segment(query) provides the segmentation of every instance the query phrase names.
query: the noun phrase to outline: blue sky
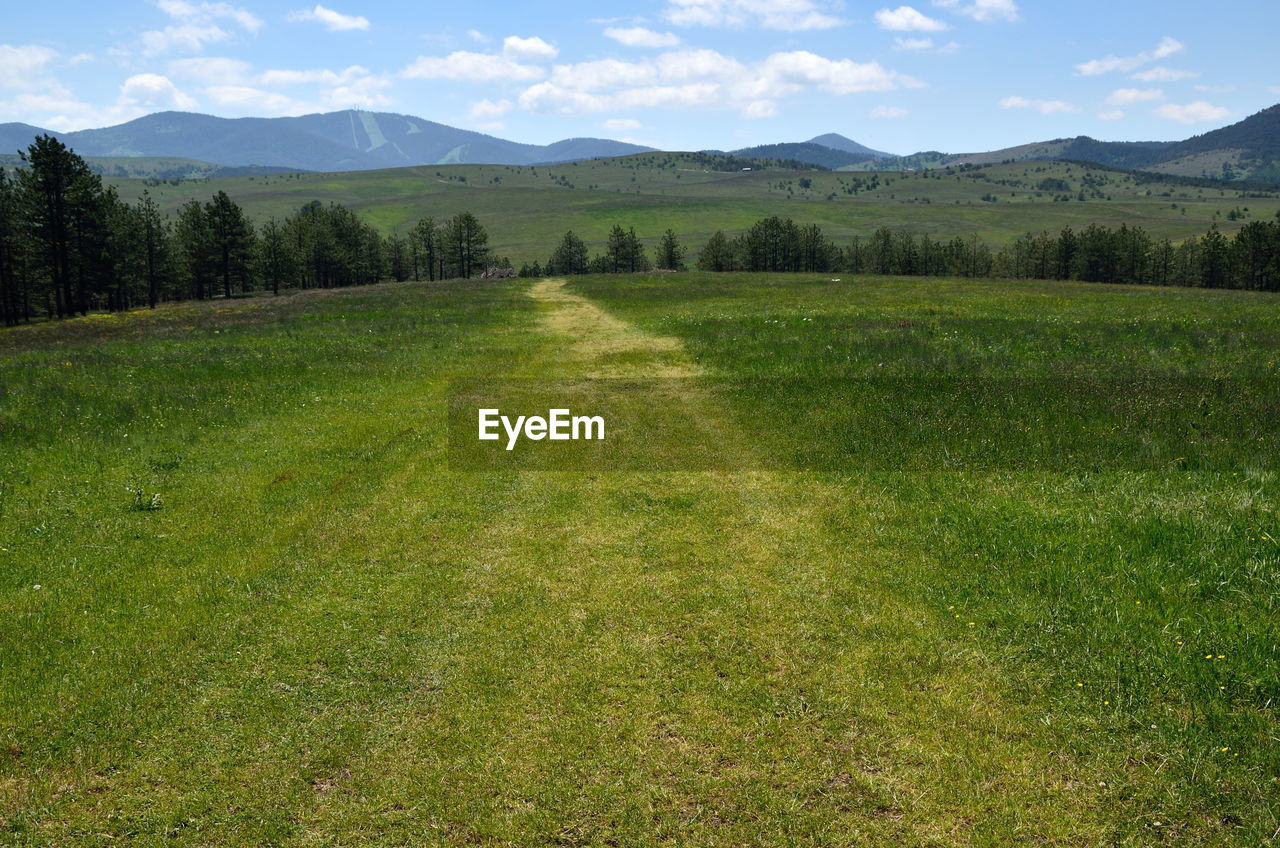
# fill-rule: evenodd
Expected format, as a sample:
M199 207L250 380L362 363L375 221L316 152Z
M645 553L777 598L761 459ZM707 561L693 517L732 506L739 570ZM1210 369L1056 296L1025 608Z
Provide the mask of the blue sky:
M1273 0L1231 0L1217 4L1002 0L922 0L911 5L830 0L640 0L629 3L570 0L552 5L502 2L402 3L153 0L134 3L29 4L0 31L0 122L19 121L61 131L116 124L156 110L179 109L232 117L293 115L352 108L399 112L535 144L579 135L618 138L668 149L733 148L837 132L875 148L902 154L929 148L962 153L1081 133L1108 140L1179 139L1233 122L1280 101L1280 65L1274 60L1280 5Z

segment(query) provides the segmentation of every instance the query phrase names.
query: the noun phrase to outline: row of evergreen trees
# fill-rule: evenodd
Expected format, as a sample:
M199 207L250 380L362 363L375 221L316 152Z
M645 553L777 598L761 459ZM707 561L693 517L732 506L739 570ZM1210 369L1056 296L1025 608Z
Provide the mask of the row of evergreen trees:
M24 166L9 174L0 168L0 320L12 324L40 315L65 317L98 309L119 310L171 300L231 297L263 286L278 293L281 286L322 288L373 283L386 279L467 277L490 261L487 233L472 214L466 211L438 224L432 217L419 220L408 236L385 237L344 206L313 201L282 221L273 218L256 229L240 207L222 190L207 201L189 200L173 218L162 216L154 199L146 192L136 204L124 203L81 158L48 135L38 138L22 156Z
M406 236L384 237L344 206L313 201L282 221L272 218L256 230L238 205L220 190L208 201L188 200L173 219L163 216L147 192L136 204L123 203L77 155L46 134L33 142L12 178L0 169L0 320L12 324L40 314L63 317L102 308L116 310L168 300L230 297L261 287L334 287L394 280L469 277L492 262L486 231L468 211L441 222L423 217ZM1230 238L1213 226L1203 237L1174 242L1150 237L1141 227L1090 225L1080 232L1027 234L995 252L975 236L945 240L882 228L868 238L856 237L841 248L818 227L773 215L732 238L717 230L697 258L696 267L709 271L855 273L1081 280L1098 282L1280 290L1280 222L1250 222ZM523 265L522 277L685 269L687 250L669 228L650 256L633 229L614 225L601 252L592 258L580 236L568 231L545 264Z
M882 227L867 238L856 236L842 249L815 224L799 225L790 219L773 216L756 222L748 231L729 239L721 230L712 235L695 262L699 271L795 272L836 272L910 276L951 276L1075 280L1110 283L1280 290L1280 222L1250 222L1230 238L1213 226L1204 236L1188 238L1176 244L1167 239L1154 239L1141 228L1122 225L1117 229L1091 224L1078 234L1068 227L1057 233L1026 234L1007 247L994 251L975 235L945 240ZM569 231L544 267L537 263L521 268L521 276L624 272L683 268L685 249L669 229L650 264L633 230L615 225L603 253L589 260L585 243Z
M678 237L671 229L667 229L650 260L633 227L624 230L615 223L607 239L603 252L591 258L583 240L571 231L567 231L545 265L535 261L532 265L525 263L518 272L520 277L534 277L596 273L628 273L655 269L674 271L686 269L686 247L680 244Z

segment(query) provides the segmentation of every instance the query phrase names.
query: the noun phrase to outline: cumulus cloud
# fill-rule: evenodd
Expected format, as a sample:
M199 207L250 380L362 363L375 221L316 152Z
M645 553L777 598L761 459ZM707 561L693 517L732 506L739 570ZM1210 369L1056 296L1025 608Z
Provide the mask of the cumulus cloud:
M256 33L264 22L246 9L236 7L224 2L204 3L190 3L183 0L159 0L157 6L175 20L205 22L216 19L225 19L233 21L249 32Z
M754 26L772 30L801 31L833 28L844 23L840 19L821 11L813 0L671 0L663 14L664 19L678 26L698 26L738 28Z
M1150 69L1132 74L1130 78L1144 82L1170 82L1199 77L1200 73L1184 70L1176 70L1161 66L1157 66Z
M492 41L490 37L475 29L469 29L466 34L474 41L481 44L486 44Z
M286 95L249 86L237 85L218 85L209 87L204 91L220 107L257 114L279 115L298 114L301 110L294 100Z
M164 76L152 73L143 73L128 77L121 87L121 93L118 105L123 108L134 107L148 111L167 109L192 110L198 105L196 100L178 89L173 82Z
M947 25L940 21L928 17L909 6L901 6L893 10L886 8L880 10L875 13L876 22L882 29L894 31L908 31L935 32L947 29Z
M1171 37L1165 36L1154 50L1140 52L1134 56L1118 57L1111 55L1076 65L1077 72L1083 76L1094 76L1116 71L1129 72L1158 59L1162 59L1185 50L1184 45Z
M1079 108L1072 104L1057 100L1049 101L1037 99L1033 100L1018 96L1009 96L1000 100L999 105L1006 109L1029 109L1047 115L1078 112Z
M47 87L49 81L45 76L47 67L59 55L53 50L42 46L30 45L16 47L5 44L0 46L0 87L12 89L26 90Z
M399 73L406 79L448 79L462 82L483 83L538 80L546 75L545 69L537 66L521 64L506 57L465 51L456 51L446 57L419 57Z
M1116 90L1106 98L1106 104L1114 106L1126 106L1138 103L1164 99L1164 92L1159 89L1146 89L1125 88Z
M32 115L35 123L61 131L67 131L118 124L158 110L176 109L189 110L197 108L197 101L181 90L165 76L153 73L143 73L129 76L120 87L118 95L114 103L101 107L78 101L68 90L54 82L43 92L21 92L9 102L0 102L0 108L9 113Z
M264 112L275 115L295 114L348 108L371 108L387 106L392 102L383 91L392 83L386 75L374 75L364 66L352 65L342 70L320 69L272 69L257 71L248 62L224 57L191 57L170 62L167 69L172 76L205 84L204 94L226 108L241 109L252 115L252 97L262 96ZM311 91L299 98L273 89L310 87Z
M145 54L152 55L176 51L199 52L207 44L230 40L234 34L221 26L219 22L231 22L252 35L262 27L262 21L249 11L224 2L210 3L190 3L183 0L159 0L158 7L176 22L160 30L150 30L142 33L140 39Z
M880 105L874 108L870 113L871 118L884 119L905 118L908 114L908 110L898 107Z
M513 61L548 62L556 58L559 52L557 48L538 37L524 38L516 36L510 36L504 39L503 52L504 57Z
M934 0L934 5L968 16L979 22L988 23L1000 21L1015 22L1019 19L1019 10L1014 0L975 0L971 3L963 4L958 0Z
M467 117L472 121L491 121L508 113L514 105L511 101L504 99L494 102L487 99L483 99L472 104Z
M368 19L362 16L344 14L317 4L314 8L296 11L290 14L289 19L293 21L306 22L316 22L322 24L329 32L352 31L350 30L367 31L371 27Z
M519 98L520 107L529 110L575 114L646 107L675 108L735 109L748 118L769 117L777 113L776 100L814 87L837 95L920 86L919 80L885 69L876 62L858 63L848 59L832 60L806 51L778 52L751 66L710 49L669 52L651 60L629 62L606 60L556 66L548 80L529 87Z
M612 27L604 29L604 35L627 46L647 48L656 48L671 47L679 44L680 39L670 32L660 33L639 26L627 28Z
M1102 120L1111 121L1119 120L1125 118L1125 113L1121 110L1111 110L1098 113L1097 117Z
M231 38L231 33L214 24L187 24L183 25L171 25L163 29L144 32L141 36L141 40L145 54L150 55L179 51L186 52L199 52L207 44L225 41Z
M1197 101L1186 105L1168 104L1158 107L1155 111L1156 116L1181 123L1188 124L1222 120L1232 115L1230 110L1224 107L1219 107L1205 101Z

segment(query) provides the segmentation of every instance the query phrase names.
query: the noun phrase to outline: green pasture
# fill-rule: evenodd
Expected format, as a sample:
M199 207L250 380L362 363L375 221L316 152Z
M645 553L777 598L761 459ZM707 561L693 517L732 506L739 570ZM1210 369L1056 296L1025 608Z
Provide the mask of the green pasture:
M964 280L672 274L576 278L563 287L528 281L412 283L166 306L0 330L0 845L193 845L1275 845L1280 838L1280 626L1280 497L1273 422L1234 447L1195 441L1220 405L1255 417L1280 368L1276 297L1262 293ZM877 415L821 388L894 378L907 387L963 377L1005 387L1009 420L1060 402L1052 392L1083 374L1098 393L1140 374L1148 387L1221 380L1237 394L1171 406L1198 456L1130 467L1097 459L1040 464L1009 448L997 462L904 467L841 465L839 432L876 426ZM697 381L668 417L709 424L729 458L715 471L472 472L450 464L446 427L450 385L480 378L565 382L597 377ZM520 196L515 189L465 187L426 175L400 199ZM259 200L287 207L304 198L307 179L270 181ZM776 201L780 209L853 209L863 200L807 200ZM528 189L529 197L593 199L592 189ZM723 190L758 176L691 175ZM379 175L352 175L345 191L371 190Z
M594 251L602 247L613 224L634 228L645 243L656 244L667 228L674 230L695 253L718 228L731 235L767 216L788 216L802 224L817 223L841 245L884 226L945 239L975 234L993 246L1005 245L1024 233L1089 225L1140 226L1155 238L1179 239L1201 235L1214 223L1229 234L1249 220L1272 220L1280 209L1280 196L1251 197L1238 190L1144 181L1130 174L1085 165L1056 162L1023 162L909 173L805 172L766 169L747 172L709 172L667 153L532 168L495 165L428 166L371 172L255 176L171 182L111 179L127 201L147 190L171 213L188 198L205 200L222 188L260 223L272 216L283 219L310 201L337 202L354 209L386 233L407 233L421 216L444 220L462 211L472 211L489 232L491 247L517 264L546 260L567 229L579 234Z

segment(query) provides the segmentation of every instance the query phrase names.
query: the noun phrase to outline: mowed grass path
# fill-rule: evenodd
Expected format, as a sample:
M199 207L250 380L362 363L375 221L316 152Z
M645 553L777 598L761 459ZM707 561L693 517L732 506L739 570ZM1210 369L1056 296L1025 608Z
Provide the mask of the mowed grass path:
M1259 844L1276 828L1272 707L1255 701L1274 658L1274 627L1258 619L1274 598L1275 558L1228 547L1219 563L1238 582L1210 598L1202 620L1137 609L1123 563L1104 559L1115 580L1080 586L1068 543L1093 557L1147 532L1181 571L1214 574L1206 558L1223 534L1206 509L1251 509L1253 538L1275 518L1274 478L1154 483L1139 475L845 475L798 472L472 474L447 468L443 410L450 377L712 376L732 372L738 354L694 329L707 309L750 322L763 310L810 308L815 289L786 281L773 301L749 281L691 295L680 280L405 285L85 319L3 334L0 558L0 837L12 844L778 844L867 845L1153 842L1168 833L1189 844ZM1187 674L1152 641L1165 634L1199 647L1212 629L1216 644L1256 650L1242 667L1229 701L1211 711L1198 689L1169 702ZM760 423L731 401L703 394L677 413L715 418L737 446L761 436ZM980 309L1000 309L984 286L939 282L942 294ZM1104 702L1117 685L1168 674L1157 697ZM1134 627L1099 626L1092 642L1083 604ZM1183 521L1185 532L1166 543L1154 520ZM768 358L769 341L742 349L743 363ZM884 291L875 308L913 310ZM1207 719L1215 738L1184 727ZM1055 653L1081 647L1089 662Z

